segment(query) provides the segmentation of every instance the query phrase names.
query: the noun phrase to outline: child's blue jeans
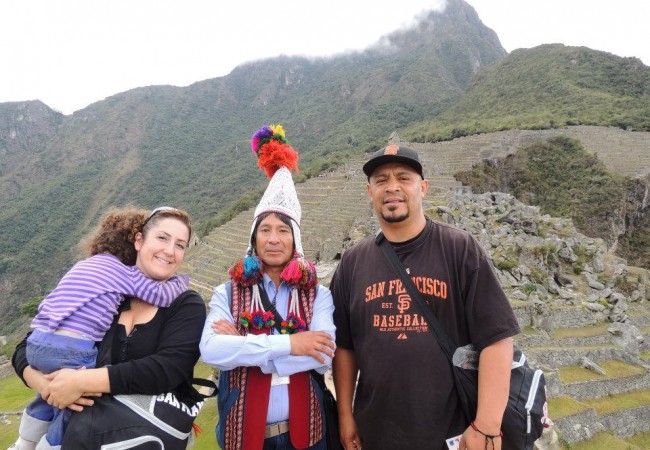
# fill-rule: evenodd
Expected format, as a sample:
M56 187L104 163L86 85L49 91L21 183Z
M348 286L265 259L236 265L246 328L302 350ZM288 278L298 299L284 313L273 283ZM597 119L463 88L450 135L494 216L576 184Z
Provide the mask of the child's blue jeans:
M32 332L27 341L26 355L28 363L32 368L47 374L63 368L95 368L97 353L94 341L86 338L38 330ZM61 445L66 427L71 415L72 411L68 409L61 410L50 405L37 394L36 398L26 407L25 415L38 420L33 423L49 422L46 435L47 442L52 446ZM20 428L20 436L26 439L37 442L41 436L36 436L38 426L31 427L29 418L23 416Z

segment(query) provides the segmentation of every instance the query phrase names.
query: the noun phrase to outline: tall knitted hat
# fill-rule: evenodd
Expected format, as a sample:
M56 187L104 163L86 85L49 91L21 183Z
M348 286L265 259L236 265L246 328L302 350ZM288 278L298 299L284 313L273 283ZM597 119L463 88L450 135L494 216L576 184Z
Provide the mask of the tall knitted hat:
M265 172L270 181L268 186L255 210L251 232L250 244L252 245L252 234L257 224L259 216L266 213L280 213L290 218L293 231L295 248L301 257L304 257L300 233L301 207L297 195L290 170L298 171L298 154L291 146L285 135L282 125L272 125L263 127L254 134L251 141L252 152L257 155L259 168Z
M291 172L298 170L298 154L291 146L290 142L286 138L284 128L280 125L268 125L255 132L251 141L252 152L259 158L257 162L260 169L265 172L270 181L268 186L255 210L248 247L245 258L236 263L230 268L229 273L232 279L244 285L253 286L260 282L263 271L262 261L255 255L252 244L253 234L260 216L265 213L279 213L287 216L290 220L293 232L295 250L293 260L288 263L281 275L281 279L293 289L309 289L317 284L316 270L314 265L305 259L302 246L300 225L301 217L301 208L297 195Z

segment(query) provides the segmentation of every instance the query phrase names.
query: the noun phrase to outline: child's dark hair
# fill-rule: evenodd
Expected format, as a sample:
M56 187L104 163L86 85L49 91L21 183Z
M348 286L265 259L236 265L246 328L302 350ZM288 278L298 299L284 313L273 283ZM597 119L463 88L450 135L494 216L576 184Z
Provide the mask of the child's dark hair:
M113 208L106 213L102 218L99 225L86 238L82 240L81 245L87 255L91 256L102 253L108 253L114 255L126 265L135 265L136 261L137 255L134 245L136 234L141 231L149 212L141 208L129 207L123 208Z

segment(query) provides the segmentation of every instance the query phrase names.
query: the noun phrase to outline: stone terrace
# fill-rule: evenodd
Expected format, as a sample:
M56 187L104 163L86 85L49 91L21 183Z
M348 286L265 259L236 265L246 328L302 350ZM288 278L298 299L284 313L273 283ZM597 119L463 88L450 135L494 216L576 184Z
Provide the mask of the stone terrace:
M626 131L618 128L580 126L561 129L543 130L513 130L463 137L450 141L433 144L405 143L413 148L424 151L431 171L426 175L450 175L460 170L466 170L481 159L501 157L514 153L518 149L539 140L546 140L555 136L563 135L579 139L587 151L598 156L611 171L632 177L643 176L650 173L650 133Z

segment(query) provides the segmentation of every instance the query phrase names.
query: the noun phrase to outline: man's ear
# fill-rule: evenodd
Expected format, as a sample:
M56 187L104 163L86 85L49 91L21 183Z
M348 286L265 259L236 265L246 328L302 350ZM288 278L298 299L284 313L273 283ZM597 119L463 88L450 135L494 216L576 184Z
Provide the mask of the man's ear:
M422 194L423 199L426 195L428 191L429 187L429 183L427 179L423 179L421 184Z

